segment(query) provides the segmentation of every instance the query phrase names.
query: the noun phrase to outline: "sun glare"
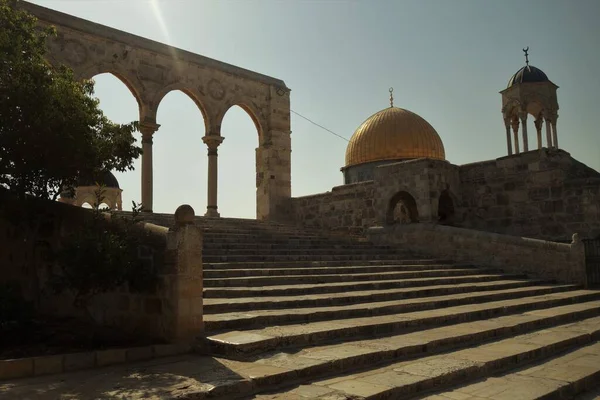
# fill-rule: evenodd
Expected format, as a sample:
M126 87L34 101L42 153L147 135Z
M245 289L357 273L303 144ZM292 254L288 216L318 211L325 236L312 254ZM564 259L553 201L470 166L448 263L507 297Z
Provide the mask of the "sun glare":
M169 43L170 39L168 29L162 14L159 4L159 0L151 0L150 3L152 10L157 21L164 36L167 40Z

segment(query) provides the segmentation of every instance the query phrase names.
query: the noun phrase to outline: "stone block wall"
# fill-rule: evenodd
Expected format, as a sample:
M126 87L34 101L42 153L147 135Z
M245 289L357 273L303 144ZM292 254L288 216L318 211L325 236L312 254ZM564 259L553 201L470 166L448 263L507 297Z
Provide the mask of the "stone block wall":
M427 159L417 159L380 166L375 170L375 199L377 219L379 224L385 224L389 203L396 193L404 191L411 195L415 200L418 208L419 222L432 222L437 221L438 209L438 201L442 191L448 190L453 198L460 191L457 167L446 161Z
M395 245L402 248L409 248L425 255L488 267L498 267L507 273L522 273L532 277L555 280L559 282L570 283L587 284L584 244L576 237L571 244L566 244L452 227L432 224L409 224L384 227L375 227L367 230L369 239L376 243Z
M308 196L299 197L291 199L291 213L296 223L306 227L338 231L359 232L375 224L376 212L374 206L374 184L371 180L360 183L335 187L329 192Z
M144 234L144 245L139 248L139 257L150 263L160 272L160 284L156 291L149 293L137 293L122 287L94 298L88 310L98 324L116 327L125 331L168 341L186 341L202 333L202 231L194 225L180 225L171 230L151 224L138 224L140 234ZM56 202L31 198L21 202L4 190L0 190L0 263L2 270L0 285L11 285L16 287L23 299L33 304L36 310L42 314L85 318L82 309L74 308L71 294L57 294L52 290L49 280L56 267L51 256L61 245L67 235L90 220L92 216L89 210Z
M460 210L463 218L459 225L467 228L513 235L560 241L568 240L573 233L579 233L584 237L595 237L600 234L600 174L574 159L567 152L560 150L542 149L485 162L459 166L460 182Z

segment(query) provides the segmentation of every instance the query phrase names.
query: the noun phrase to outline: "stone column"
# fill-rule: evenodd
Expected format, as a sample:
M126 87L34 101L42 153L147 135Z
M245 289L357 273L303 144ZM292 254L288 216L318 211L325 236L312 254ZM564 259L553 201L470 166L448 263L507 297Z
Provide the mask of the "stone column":
M504 118L506 130L507 142L508 155L512 155L513 153L512 147L511 134L510 119L507 117Z
M556 149L558 149L557 129L556 127L557 123L556 119L558 118L556 117L555 117L552 122L552 128L553 140L553 144Z
M516 118L512 120L512 127L514 136L515 154L519 154L520 153L519 144L518 129L519 131L519 120L520 119Z
M142 135L142 160L141 183L141 191L142 211L147 212L152 212L153 208L153 160L152 155L153 135L158 129L161 126L157 124L142 123L139 128Z
M208 135L203 137L204 142L208 148L208 173L207 208L206 217L219 217L217 201L218 195L218 147L224 139L224 137L217 135Z
M522 123L522 128L523 144L524 152L528 152L528 143L527 122L527 113L523 111L520 115L521 125Z
M546 135L548 149L553 147L551 129L551 122L549 118L545 118L546 130Z
M534 123L536 129L537 135L538 150L542 148L542 134L541 130L542 130L543 119L541 117L537 119L536 119Z

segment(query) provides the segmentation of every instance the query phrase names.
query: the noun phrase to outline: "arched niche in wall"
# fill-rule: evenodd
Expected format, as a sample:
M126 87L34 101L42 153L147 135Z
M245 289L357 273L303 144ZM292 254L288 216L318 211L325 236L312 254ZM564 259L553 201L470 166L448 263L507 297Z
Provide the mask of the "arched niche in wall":
M386 214L386 223L389 225L403 223L415 223L419 221L418 207L414 198L411 194L405 191L401 191L392 196L389 202Z

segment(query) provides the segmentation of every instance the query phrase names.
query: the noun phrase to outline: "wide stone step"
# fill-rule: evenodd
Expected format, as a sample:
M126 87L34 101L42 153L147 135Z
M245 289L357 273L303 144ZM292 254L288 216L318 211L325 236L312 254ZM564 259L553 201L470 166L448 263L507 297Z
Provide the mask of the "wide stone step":
M405 253L394 253L390 254L375 252L370 254L363 252L359 252L355 254L345 254L341 252L335 252L327 254L311 254L307 252L303 254L289 255L271 255L267 254L259 255L229 255L225 254L221 255L203 255L203 260L210 263L217 262L256 262L295 261L332 261L355 260L390 260L407 258Z
M259 297L226 299L220 298L204 298L203 310L205 314L212 314L239 311L250 311L276 309L292 309L312 307L324 307L396 300L438 296L462 293L491 291L547 284L549 282L530 280L500 280L489 282L456 284L385 290L332 293L317 295L270 297Z
M0 397L10 399L99 399L112 398L135 399L177 399L182 400L247 398L289 400L304 400L308 398L317 398L333 400L365 398L372 394L379 396L379 391L356 394L356 385L349 385L350 381L369 383L361 388L385 390L394 389L400 385L422 382L416 389L433 389L436 382L446 384L457 383L468 384L467 380L484 377L478 374L472 377L459 365L463 373L454 375L449 363L440 364L439 351L455 350L449 356L451 360L480 356L472 361L478 363L479 370L485 369L488 376L502 369L522 367L524 362L555 361L546 357L570 357L565 351L571 351L572 357L556 361L546 372L557 376L556 371L563 362L569 363L571 381L582 387L577 374L592 376L594 372L588 366L598 367L595 359L582 359L580 355L597 355L597 342L600 323L598 318L560 326L555 325L596 312L582 308L544 310L544 314L535 312L482 322L466 323L442 329L416 332L410 336L387 338L385 343L380 339L318 347L291 353L273 353L252 361L236 361L193 354L105 368L101 370L79 371L59 375L39 376L0 383ZM513 334L519 334L499 346L489 343L475 349L457 350L463 347L476 345L481 340L503 339ZM424 365L417 357L425 354L429 357ZM529 399L523 396L510 396L510 400ZM389 367L397 365L401 363L396 371L389 371ZM532 330L552 326L544 331L531 332ZM392 393L387 399L403 398ZM363 377L373 371L378 377ZM343 382L342 388L328 386ZM252 397L256 392L267 393ZM379 378L388 379L388 385ZM289 386L303 384L295 389ZM410 394L423 395L416 391ZM550 350L563 351L559 354ZM539 364L531 367L532 372ZM412 367L406 367L408 361Z
M205 235L202 241L206 244L220 244L218 243L229 244L241 243L248 244L286 244L290 243L301 244L317 244L322 245L351 244L355 243L360 244L370 244L367 242L358 242L354 240L328 239L321 237L310 236L302 237L270 236L243 235L245 236L227 235L216 236L210 235Z
M472 382L509 369L522 368L539 383L541 378L555 387L561 384L541 375L546 371L563 378L565 382L576 380L580 391L585 387L584 381L591 382L600 370L598 362L600 347L600 317L593 317L585 320L520 335L480 345L474 348L461 349L443 354L403 361L363 371L323 380L313 381L310 385L302 386L287 392L251 397L258 400L278 400L301 399L303 393L313 398L321 397L331 399L363 399L376 400L391 399L398 400L419 397L435 388L449 387L455 384ZM528 397L527 392L522 396L516 392L516 396L493 396L501 392L501 387L488 388L488 395L484 397L470 394L451 397L429 397L430 400L453 399L522 399L542 397ZM293 370L286 373L285 367L281 367L277 375L273 369L269 381L266 376L261 377L265 388L299 375ZM521 389L528 388L534 383L534 379L523 379L514 383L513 391L520 384ZM547 367L545 371L532 366L524 369L525 365L543 361ZM550 366L559 366L560 361L566 361L575 371L569 372L563 364L558 371ZM580 358L586 354L585 360ZM254 383L260 387L259 382Z
M486 399L517 399L522 400L557 399L591 400L600 398L600 342L596 341L575 350L514 371L482 379L475 383L467 384L430 395L426 395L418 398L424 400L471 399L481 398Z
M334 323L338 320L415 312L476 303L486 303L510 299L538 296L578 289L575 285L549 285L541 286L525 287L482 292L453 294L448 295L377 302L324 307L287 309L281 310L260 310L236 312L225 312L205 315L205 326L208 331L239 329L251 329L257 327L284 325L322 321L330 321Z
M270 326L260 329L248 329L248 325L240 325L237 331L212 334L206 338L213 352L220 354L251 354L257 351L267 351L287 347L302 347L335 341L397 334L401 331L420 330L427 328L497 317L499 316L559 306L600 299L600 291L572 290L529 297L510 298L506 300L496 300L474 304L470 303L462 305L427 309L428 302L423 302L421 311L406 312L402 314L383 315L368 317L339 319L281 326ZM471 301L478 301L476 296L472 296ZM207 315L205 319L209 320L214 315ZM418 303L412 307L419 307ZM207 331L209 325L207 320Z
M495 273L500 271L495 268L458 268L454 269L433 269L421 271L397 271L389 272L348 274L310 275L274 276L244 277L220 278L214 278L204 279L204 287L228 287L243 286L250 287L276 285L287 284L285 285L302 284L316 284L338 282L353 282L383 280L405 279L420 278L439 276L458 276L479 273Z
M426 286L486 282L496 281L506 279L524 279L526 276L522 274L469 274L461 276L451 276L377 281L355 282L345 282L314 285L280 285L260 287L204 288L203 295L204 298L231 298L310 295L331 293L364 291L367 290L381 290L397 288L413 288Z
M379 272L402 271L418 271L434 269L451 269L472 268L472 265L462 264L434 264L430 265L392 265L370 266L350 266L328 267L281 268L270 268L260 269L256 268L244 269L206 269L203 273L204 278L246 277L257 276L277 276L300 275L316 275L339 274L374 273Z
M432 259L420 259L404 258L406 259L388 260L349 260L327 261L288 261L264 262L203 262L203 270L216 269L251 269L256 268L261 269L265 268L269 269L286 267L293 268L326 267L349 266L365 266L388 265L425 265L448 264L454 263L450 260Z
M387 246L375 246L370 244L356 243L328 243L324 244L311 242L306 242L302 244L286 242L278 243L267 242L265 243L257 243L237 242L225 244L221 242L216 241L203 244L203 251L229 251L256 250L260 251L295 250L314 250L337 249L357 249L359 250L398 251L398 248Z
M303 255L312 258L324 255L339 255L376 257L385 255L406 257L406 252L400 249L376 249L370 248L366 249L344 248L334 248L328 247L307 249L309 248L294 248L290 247L285 249L273 249L269 250L253 249L222 250L218 249L203 250L203 258L223 256L228 258L237 257L246 257L265 256L269 257L284 256L296 256Z

